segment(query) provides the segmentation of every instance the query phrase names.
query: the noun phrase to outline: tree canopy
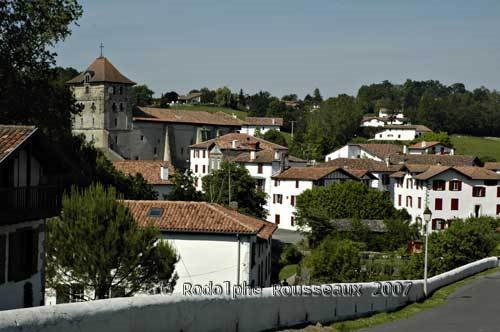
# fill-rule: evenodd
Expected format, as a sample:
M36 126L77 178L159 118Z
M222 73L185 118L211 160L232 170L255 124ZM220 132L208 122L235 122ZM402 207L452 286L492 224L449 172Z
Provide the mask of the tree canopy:
M153 102L153 98L154 92L150 89L149 89L147 85L138 85L133 87L132 88L132 107L139 106L151 106Z
M154 226L139 227L127 208L117 200L116 191L111 187L106 189L101 184L93 185L82 191L74 188L63 199L63 210L61 216L50 220L47 224L47 244L46 248L47 270L47 285L52 288L57 288L61 285L77 284L95 293L93 297L84 296L81 300L87 300L108 298L113 290L122 289L124 296L130 296L139 291L145 291L160 283L171 284L175 281L173 277L174 266L178 259L173 249L165 242L156 243L160 233Z
M194 185L195 180L192 172L189 168L184 172L179 171L175 173L174 187L168 196L168 200L177 201L200 201L203 196L201 192L197 191Z

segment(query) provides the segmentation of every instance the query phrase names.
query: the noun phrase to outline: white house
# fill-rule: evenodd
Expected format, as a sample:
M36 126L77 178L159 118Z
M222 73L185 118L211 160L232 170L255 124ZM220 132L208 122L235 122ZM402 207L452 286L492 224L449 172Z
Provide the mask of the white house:
M336 159L341 158L355 158L370 159L378 161L384 161L388 157L395 154L401 154L405 151L403 146L394 144L382 144L378 143L364 144L358 144L350 143L330 153L325 156L325 162Z
M192 92L194 93L190 93L187 95L182 95L178 97L178 103L183 104L199 104L201 103L201 99L202 93L198 92Z
M446 144L436 141L422 141L409 146L408 149L408 153L413 154L433 154L442 155L446 154L453 155L454 153L454 149Z
M61 191L56 184L61 172L60 160L51 150L49 145L45 142L36 128L31 126L8 126L0 125L0 310L4 310L43 305L44 274L45 238L45 218L55 216L59 214Z
M444 229L456 218L463 218L485 216L500 216L500 175L485 168L470 166L450 166L406 165L402 170L390 176L396 180L394 191L395 195L394 204L396 208L401 209L405 208L412 217L413 222L422 223L423 213L427 205L432 213L432 222L430 226L432 230Z
M403 113L399 112L392 114L388 109L384 108L380 108L378 116L374 115L368 115L363 117L361 125L363 127L382 127L388 125L401 125L407 121L404 117Z
M231 285L244 284L254 287L266 287L270 285L271 260L271 247L272 235L277 228L274 224L227 209L219 205L202 202L144 201L125 201L136 221L141 225L152 223L161 229L161 239L170 243L176 251L180 258L174 269L179 278L176 283L173 293L182 292L183 284L186 283L206 285L210 282L222 285L228 281Z
M295 222L296 202L297 197L307 189L311 189L315 186L324 186L349 180L362 181L368 185L376 178L371 173L363 171L353 170L348 171L342 168L336 167L292 167L272 177L273 181L271 192L272 196L271 209L271 219L278 227L286 229L296 230L297 226Z
M276 174L290 166L305 166L306 161L289 155L287 148L248 134L238 133L231 133L211 140L190 146L190 168L196 178L195 183L196 190L202 191L202 178L208 174L213 170L219 169L221 161L228 161L242 164L248 170L250 175L257 180L258 187L267 194L267 201L264 208L269 211L270 207L269 203L271 196L271 176ZM271 215L268 213L268 220L271 220Z
M275 130L280 131L280 128L283 124L283 118L257 117L247 117L244 122L241 126L240 132L246 134L253 136L258 132L261 134L263 134L270 130Z
M382 130L376 133L373 140L378 140L401 141L411 141L425 133L433 131L426 126L420 125L387 125L381 128Z
M174 185L174 180L175 170L172 164L166 161L148 160L121 160L113 162L114 167L125 174L134 176L137 174L141 174L147 183L151 185L158 195L159 200L165 199L172 190Z

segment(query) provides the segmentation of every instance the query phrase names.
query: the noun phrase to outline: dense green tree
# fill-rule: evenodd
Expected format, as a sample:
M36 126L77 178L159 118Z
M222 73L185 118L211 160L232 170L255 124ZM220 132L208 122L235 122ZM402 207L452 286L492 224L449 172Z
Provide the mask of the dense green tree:
M189 169L184 172L180 171L175 173L174 188L167 197L168 200L179 201L198 201L202 200L202 193L196 190L194 185L195 179L191 170Z
M88 290L94 291L95 295L91 299L85 296L80 300L90 300L108 298L112 290L122 288L125 296L130 296L139 291L145 291L161 282L170 284L176 280L172 276L178 258L173 249L165 242L156 243L160 233L154 226L139 227L127 208L118 201L115 190L111 188L106 189L100 185L93 185L83 191L73 188L70 194L63 197L63 211L60 217L52 219L47 223L47 244L46 248L47 272L47 285L52 288L57 288L61 285L77 284Z
M288 146L287 141L283 134L280 131L272 129L274 130L269 130L267 131L263 134L259 134L255 135L266 140L282 146Z
M2 82L0 86L0 123L7 124L33 124L39 127L53 139L64 140L70 135L71 121L71 115L78 113L79 109L75 106L71 91L61 83L61 70L53 69L56 54L52 51L55 45L66 38L71 32L70 25L82 15L81 7L76 0L53 0L41 1L19 0L5 0L0 2L0 75Z
M313 102L317 104L320 104L323 100L323 98L321 94L319 89L317 88L315 88L313 92Z
M238 203L238 211L255 216L259 218L266 218L267 212L263 207L265 203L266 195L265 193L257 189L257 184L255 179L250 176L247 169L240 164L223 162L218 170L213 171L202 179L202 185L206 201L225 205L229 205L229 201Z
M310 228L310 232L309 237L313 245L316 244L335 229L332 219L352 218L367 219L381 219L390 218L394 216L400 216L393 206L391 199L387 194L371 188L360 182L350 181L333 184L326 186L319 186L312 189L305 190L302 194L297 197L296 211L297 215L297 224L300 226L306 226Z
M147 85L137 85L133 87L131 93L132 97L132 107L139 106L148 106L152 105L154 92L150 89L149 89Z
M201 96L201 103L206 104L211 104L215 103L216 93L215 91L211 90L206 87L204 87L200 90Z
M453 147L452 140L451 142L451 137L445 132L427 132L429 133L425 133L414 140L412 143L415 143L425 141L429 142L432 141L437 141L445 144L451 147Z
M281 99L281 100L286 101L298 101L298 97L297 94L287 94L289 95L284 95Z
M258 117L262 117L266 115L270 101L272 100L272 95L268 92L260 91L253 95L252 95L247 98L247 103L249 107L249 116Z
M310 256L306 260L305 264L310 270L312 282L319 283L355 282L360 281L361 275L361 260L360 253L364 248L364 244L345 239L339 239L335 237L326 237L317 248L313 249Z
M164 108L169 107L170 103L175 102L179 101L178 100L179 95L174 91L169 91L171 92L167 92L161 95L160 102L160 107Z
M219 88L216 90L215 103L220 106L226 107L230 107L232 105L233 101L233 96L231 91L228 87L224 86L224 87Z

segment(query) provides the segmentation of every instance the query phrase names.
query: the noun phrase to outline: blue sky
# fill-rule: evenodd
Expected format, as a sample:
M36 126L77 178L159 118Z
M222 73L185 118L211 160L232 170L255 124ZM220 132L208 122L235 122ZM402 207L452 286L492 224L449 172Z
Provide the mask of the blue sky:
M71 66L83 71L99 53L99 43L104 42L104 53L121 72L139 84L146 84L158 94L173 90L183 93L193 88L228 86L235 91L241 88L250 93L266 90L277 96L296 92L301 98L318 86L324 96L334 96L340 93L355 94L361 85L388 80L399 84L408 78L416 80L437 79L446 84L462 82L470 89L482 86L500 90L500 1L496 0L277 0L175 0L91 0L82 2L84 13L70 37L56 47L58 66Z

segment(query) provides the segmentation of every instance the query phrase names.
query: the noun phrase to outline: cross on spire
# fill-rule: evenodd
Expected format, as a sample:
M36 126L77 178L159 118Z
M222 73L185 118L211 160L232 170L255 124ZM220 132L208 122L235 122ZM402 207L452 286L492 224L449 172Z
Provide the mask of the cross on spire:
M100 57L103 57L103 50L104 46L102 42L101 41L99 48L100 46Z

